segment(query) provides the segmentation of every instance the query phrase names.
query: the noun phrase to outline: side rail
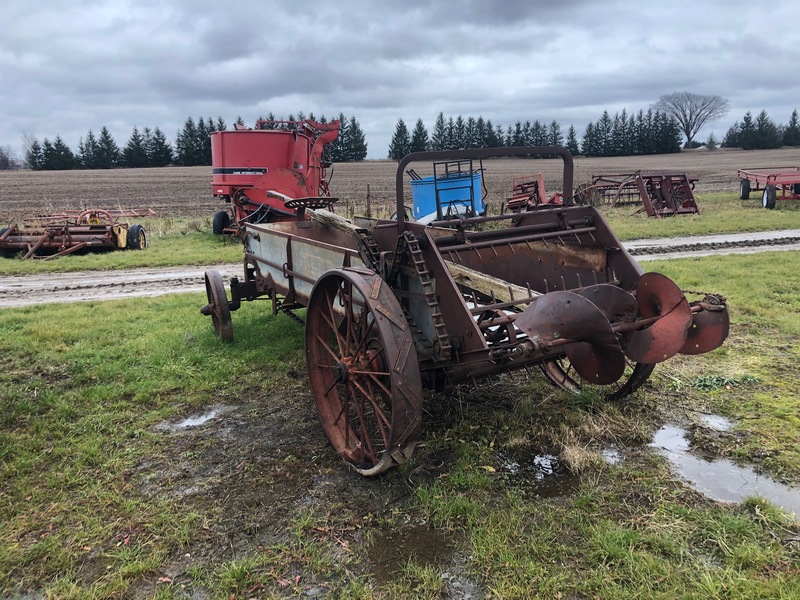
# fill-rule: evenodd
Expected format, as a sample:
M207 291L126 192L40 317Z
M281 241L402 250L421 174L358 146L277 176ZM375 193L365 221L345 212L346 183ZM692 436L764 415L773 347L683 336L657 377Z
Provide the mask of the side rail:
M406 228L406 222L404 206L404 177L407 166L414 162L430 162L444 160L473 159L500 157L558 155L563 161L563 191L564 205L573 206L573 174L574 168L572 154L563 146L544 146L540 147L522 146L520 147L486 148L450 151L417 152L406 155L398 164L396 175L396 209L398 233L400 236Z

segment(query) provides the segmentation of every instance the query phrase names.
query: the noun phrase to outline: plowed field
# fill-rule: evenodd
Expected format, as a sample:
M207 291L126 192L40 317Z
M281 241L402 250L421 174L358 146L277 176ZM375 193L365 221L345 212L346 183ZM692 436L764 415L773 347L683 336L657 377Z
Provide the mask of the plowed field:
M222 206L210 193L211 167L167 167L152 169L129 169L34 172L0 171L0 224L16 218L48 211L94 207L109 208L153 208L162 216L205 216ZM696 194L727 191L735 194L738 189L737 168L796 167L800 164L800 147L765 151L704 150L668 155L610 158L575 158L575 185L589 181L592 175L647 170L676 170L698 178ZM365 207L368 190L374 211L390 211L394 204L396 163L392 161L367 161L359 163L336 164L332 170L331 191L340 201L342 212L359 211ZM543 171L548 193L561 189L561 160L496 159L483 162L486 186L490 191L487 201L490 210L503 202L503 195L510 191L512 178ZM413 164L414 169L424 176L430 174L429 164ZM411 195L406 176L406 194Z

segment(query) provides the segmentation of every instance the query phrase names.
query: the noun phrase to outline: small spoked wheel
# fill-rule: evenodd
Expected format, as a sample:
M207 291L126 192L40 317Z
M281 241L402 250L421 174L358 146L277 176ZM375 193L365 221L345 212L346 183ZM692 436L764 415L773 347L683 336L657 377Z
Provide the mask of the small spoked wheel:
M419 435L422 410L422 394L420 372L411 332L398 301L387 284L375 272L352 269L336 269L323 274L317 282L310 297L306 325L306 354L310 385L319 417L328 438L341 457L359 473L366 476L376 475L403 462L410 457Z
M653 371L656 364L633 363L629 361L622 378L609 388L613 390L605 396L607 400L619 400L633 393L645 383ZM547 378L557 387L576 394L580 393L584 387L580 382L581 380L568 358L564 356L563 358L546 362L541 365L541 369Z
M216 270L209 270L205 272L205 285L207 294L208 304L201 309L201 313L212 317L213 325L216 333L222 342L229 342L233 341L233 331L232 322L229 305L223 280L221 274Z

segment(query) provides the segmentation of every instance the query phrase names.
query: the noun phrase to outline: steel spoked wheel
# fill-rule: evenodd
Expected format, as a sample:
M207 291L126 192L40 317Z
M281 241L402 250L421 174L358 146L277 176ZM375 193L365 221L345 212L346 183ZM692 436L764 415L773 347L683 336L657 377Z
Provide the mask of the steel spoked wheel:
M201 314L211 315L216 335L224 342L229 342L233 341L233 330L230 309L222 276L217 270L209 270L205 272L205 285L207 294L208 304L201 309Z
M645 383L655 368L655 364L634 363L626 359L627 364L623 376L614 385L604 387L612 389L606 396L606 400L619 400L633 393ZM566 356L560 359L549 361L541 365L541 370L552 383L562 389L577 394L581 392L584 388L577 373Z
M310 384L320 421L333 447L361 475L372 476L404 462L410 457L419 435L422 410L422 394L419 367L410 330L399 304L388 285L374 272L365 270L337 269L324 274L316 283L309 302L306 326L306 353Z

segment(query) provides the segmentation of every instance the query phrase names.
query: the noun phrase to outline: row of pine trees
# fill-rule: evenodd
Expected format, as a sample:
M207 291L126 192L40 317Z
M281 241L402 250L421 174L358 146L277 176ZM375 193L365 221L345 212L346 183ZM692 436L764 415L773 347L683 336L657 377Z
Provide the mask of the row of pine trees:
M389 148L388 158L398 159L411 152L430 150L452 150L488 147L493 148L519 146L565 146L573 155L600 156L615 156L679 152L681 147L681 134L677 123L665 114L648 110L631 116L624 110L613 117L606 110L597 121L588 124L580 142L575 128L571 125L564 136L560 123L554 120L546 124L538 120L519 122L506 128L480 116L464 118L460 115L455 118L438 114L430 137L422 119L418 119L411 133L402 118L397 123Z
M599 157L671 153L680 151L682 138L677 122L666 114L651 110L630 114L625 110L612 116L606 110L597 121L588 123L580 141L574 126L570 125L565 136L558 122L520 121L506 128L482 117L447 117L440 111L430 134L420 118L410 132L403 119L398 120L388 150L388 157L398 160L410 152L478 148L564 145L572 154ZM228 129L223 117L193 120L190 116L172 144L159 128L134 129L125 146L120 148L106 127L102 127L98 135L91 130L81 139L74 153L59 135L54 140L32 141L26 155L27 166L35 170L108 169L118 167L138 168L146 167L211 165L211 133ZM777 125L764 110L755 119L749 111L728 130L720 145L747 149L766 149L784 146L800 146L800 124L795 109L787 125ZM326 150L326 158L332 162L362 161L367 156L367 142L357 118L339 114L340 135ZM308 119L327 124L327 117L301 113L278 119L271 113L264 119L269 123L264 127L290 129L290 122ZM712 133L707 144L712 149L718 144ZM236 123L244 125L239 116Z
M79 140L77 151L73 151L58 134L52 141L45 137L41 143L34 138L26 152L26 162L32 170L109 169L119 167L136 168L151 167L212 165L210 133L227 130L227 124L222 117L195 120L189 116L172 144L160 128L134 128L126 144L120 148L106 126L102 127L97 135L90 129L86 135ZM340 114L339 138L326 149L326 157L333 162L345 162L364 160L367 154L367 142L363 131L357 119ZM302 113L279 121L301 121L307 119L328 123L324 115L317 119L311 113L307 116ZM289 129L292 125L281 123L269 127ZM277 121L271 112L264 120ZM243 120L238 116L236 123L244 125Z

